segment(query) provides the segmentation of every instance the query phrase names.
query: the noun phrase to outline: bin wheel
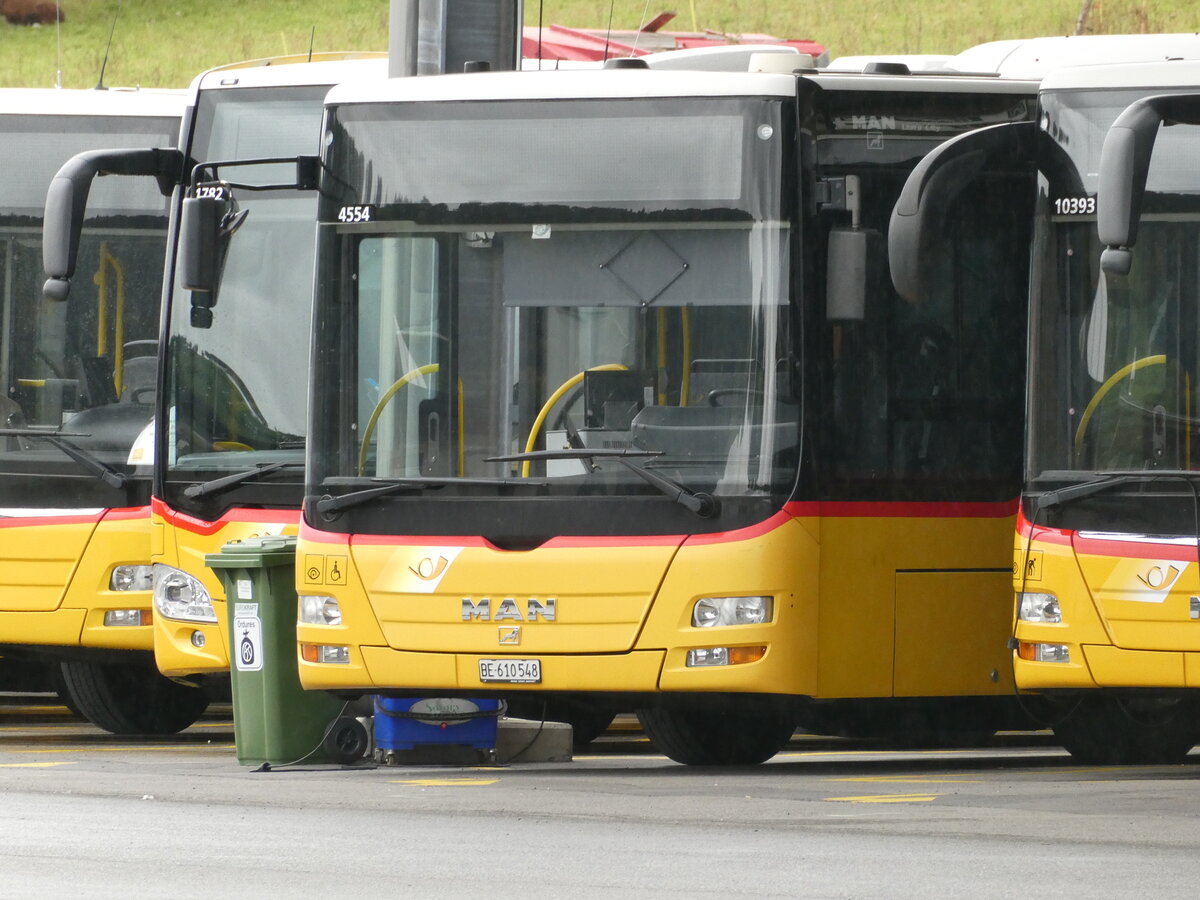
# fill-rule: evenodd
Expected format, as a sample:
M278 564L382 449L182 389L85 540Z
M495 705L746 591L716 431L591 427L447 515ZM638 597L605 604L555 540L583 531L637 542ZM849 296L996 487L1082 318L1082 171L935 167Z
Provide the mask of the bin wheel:
M328 757L334 762L341 764L351 764L363 758L367 753L369 746L369 737L365 726L354 717L342 717L335 721L324 739L323 747Z
M162 676L152 664L132 663L99 663L88 661L65 661L61 664L61 685L69 695L66 703L94 725L115 734L173 734L185 729L199 719L209 705L209 696L201 689L180 684Z

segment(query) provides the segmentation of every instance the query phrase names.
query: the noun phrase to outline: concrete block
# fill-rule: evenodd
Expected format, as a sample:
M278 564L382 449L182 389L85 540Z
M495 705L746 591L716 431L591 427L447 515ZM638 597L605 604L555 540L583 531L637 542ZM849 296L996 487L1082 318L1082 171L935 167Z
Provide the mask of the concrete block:
M572 758L572 728L569 724L556 722L543 722L517 718L501 717L498 721L496 759L498 763L570 762Z

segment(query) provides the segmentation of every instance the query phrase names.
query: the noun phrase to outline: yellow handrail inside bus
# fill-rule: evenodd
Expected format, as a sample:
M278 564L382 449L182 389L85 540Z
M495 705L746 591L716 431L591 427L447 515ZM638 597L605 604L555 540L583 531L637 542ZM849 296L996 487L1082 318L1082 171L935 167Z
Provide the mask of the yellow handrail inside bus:
M530 431L525 448L526 453L533 451L545 420L555 405L565 394L584 380L587 371L602 371L629 370L627 365L615 363L599 365L578 373L570 378L551 394L536 417ZM531 465L529 460L525 460L522 464L521 477L529 477Z
M690 313L688 307L681 307L681 320L682 362L682 373L680 395L680 406L687 406L690 388L691 342Z
M418 376L439 372L440 364L432 363L421 366L406 373L398 379L381 395L374 408L364 429L361 441L358 463L358 475L362 476L365 472L370 439L385 406L398 391Z
M1117 384L1130 375L1141 369L1154 365L1163 365L1167 362L1165 354L1158 354L1136 360L1117 370L1104 382L1089 401L1083 413L1076 431L1074 442L1074 448L1076 455L1080 452L1084 436L1088 425L1098 405Z
M92 281L98 289L97 357L106 356L108 349L108 329L109 283L108 272L110 268L115 275L115 299L113 347L114 385L116 396L120 398L123 390L125 271L121 261L110 251L107 241L100 244L100 262Z

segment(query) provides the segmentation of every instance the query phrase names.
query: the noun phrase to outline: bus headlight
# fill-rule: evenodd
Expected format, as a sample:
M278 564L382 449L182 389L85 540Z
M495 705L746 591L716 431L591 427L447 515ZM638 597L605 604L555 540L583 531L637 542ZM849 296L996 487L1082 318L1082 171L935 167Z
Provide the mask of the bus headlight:
M326 645L300 644L300 656L306 662L313 663L346 665L350 663L350 650L348 645Z
M1056 596L1049 593L1027 592L1018 594L1018 619L1022 621L1041 623L1061 623L1062 619L1060 606Z
M148 591L152 589L153 579L153 571L150 565L118 565L113 568L110 577L110 589L117 592L136 591Z
M340 625L342 621L339 603L335 597L316 595L302 595L300 599L300 622L305 624L328 625Z
M1062 663L1070 663L1069 646L1064 644L1033 643L1022 641L1017 644L1018 657L1023 660L1039 662Z
M692 625L696 627L714 627L734 625L761 624L771 621L773 612L773 598L769 596L745 596L743 597L709 597L698 599L693 608Z
M716 647L692 649L687 652L685 663L688 668L699 667L728 666L757 662L765 656L766 646L752 646L750 647Z
M216 623L217 619L210 595L202 583L188 573L170 566L156 563L153 567L153 595L155 607L161 616L172 619L197 622Z

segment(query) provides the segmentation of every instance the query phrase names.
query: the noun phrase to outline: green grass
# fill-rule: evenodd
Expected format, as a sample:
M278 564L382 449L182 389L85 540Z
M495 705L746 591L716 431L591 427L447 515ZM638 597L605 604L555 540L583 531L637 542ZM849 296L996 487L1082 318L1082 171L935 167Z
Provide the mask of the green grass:
M639 0L545 0L525 0L526 24L544 23L584 27L605 27L611 17L613 28L632 28L667 8L679 12L670 30L709 29L819 40L837 55L869 53L951 53L987 40L1073 33L1081 0L1009 0L989 3L936 0L682 0L673 4ZM245 59L307 52L311 34L314 50L386 50L388 0L189 0L123 0L105 75L106 84L184 87L196 73L216 65ZM15 26L0 21L0 86L53 86L61 68L63 87L91 87L96 84L118 0L62 0L67 19L60 28ZM1086 30L1095 33L1191 31L1198 27L1196 8L1184 0L1096 0Z

